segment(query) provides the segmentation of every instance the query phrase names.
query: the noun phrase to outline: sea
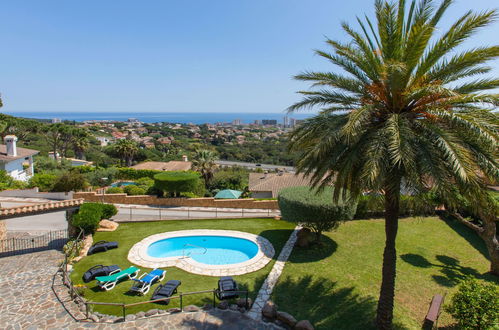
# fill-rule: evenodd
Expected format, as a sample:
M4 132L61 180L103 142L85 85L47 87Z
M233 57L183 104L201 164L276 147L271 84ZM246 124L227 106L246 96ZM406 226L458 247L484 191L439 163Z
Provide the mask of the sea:
M314 115L312 112L288 114L284 113L244 113L210 112L3 112L6 114L18 117L37 119L56 119L81 122L85 121L94 120L125 121L132 118L147 123L165 122L172 123L181 123L185 124L189 123L198 124L211 123L209 124L222 123L231 123L236 120L239 120L241 124L248 124L253 123L257 120L275 120L280 124L283 124L285 115L290 119L302 120Z

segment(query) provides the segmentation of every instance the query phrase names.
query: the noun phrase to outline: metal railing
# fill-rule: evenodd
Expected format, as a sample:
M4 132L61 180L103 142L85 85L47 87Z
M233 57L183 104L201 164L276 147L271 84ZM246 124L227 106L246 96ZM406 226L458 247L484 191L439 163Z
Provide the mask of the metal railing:
M38 236L20 237L16 237L0 240L0 257L10 256L52 249L61 249L66 243L68 239L68 230L59 230L57 231L50 231Z
M206 254L207 250L207 248L201 246L193 245L195 244L185 243L183 247L182 257L185 258L186 256L189 257L192 255L201 255ZM204 252L200 253L190 253L187 255L185 255L185 248L186 246L190 246L204 249Z
M263 209L226 208L213 208L191 207L167 208L169 207L143 207L119 205L117 215L113 216L113 220L120 222L150 221L163 220L177 220L200 219L223 219L246 218L269 218L281 215L279 210Z

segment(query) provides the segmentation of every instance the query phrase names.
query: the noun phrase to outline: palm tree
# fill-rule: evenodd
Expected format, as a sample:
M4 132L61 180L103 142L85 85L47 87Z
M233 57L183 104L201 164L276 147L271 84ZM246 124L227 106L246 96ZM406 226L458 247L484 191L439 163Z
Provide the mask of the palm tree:
M210 150L197 150L195 153L193 162L194 168L197 171L201 174L205 182L205 186L208 187L211 180L212 180L215 170L217 166L215 162L218 158L216 153Z
M135 156L138 151L138 146L136 142L130 139L121 139L116 143L114 147L116 151L120 156L121 157L120 162L121 165L125 164L128 167L132 165L134 156Z
M89 136L90 136L87 130L77 128L73 130L72 135L72 143L73 149L75 153L75 157L78 159L84 159L84 152L89 146Z
M451 190L455 187L468 196L483 196L486 177L495 181L499 178L497 159L498 136L491 109L499 104L499 95L487 92L499 86L499 78L476 77L492 70L485 64L499 56L499 46L477 48L456 52L458 48L481 28L487 26L497 18L496 11L488 11L478 14L468 12L461 17L442 35L435 36L436 26L453 0L443 0L437 8L430 0L413 0L408 11L405 0L399 0L397 4L381 0L375 0L376 25L366 16L365 22L359 19L360 33L345 23L341 26L351 40L348 44L327 39L332 53L317 50L316 53L347 73L325 72L305 72L296 76L298 80L311 82L316 89L301 92L303 99L289 108L289 111L318 107L322 108L318 115L306 121L291 134L290 148L301 153L296 165L300 172L311 175L314 186L323 187L334 183L334 199L339 198L345 190L357 196L365 189L384 193L386 242L383 257L381 289L377 309L376 326L381 329L392 328L396 264L396 246L401 188L410 188L415 194L431 187L447 198L452 198Z

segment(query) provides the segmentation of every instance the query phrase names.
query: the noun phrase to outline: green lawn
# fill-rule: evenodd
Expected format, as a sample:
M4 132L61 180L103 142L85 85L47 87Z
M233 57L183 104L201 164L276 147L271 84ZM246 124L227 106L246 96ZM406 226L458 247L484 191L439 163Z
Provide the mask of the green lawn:
M238 219L234 220L220 220L172 221L129 223L121 224L115 232L99 232L95 234L94 241L106 240L119 242L119 248L103 253L99 253L86 257L74 265L74 270L71 275L74 284L83 284L81 276L90 267L97 264L118 264L122 269L132 265L127 259L127 255L132 245L153 234L170 231L193 229L218 229L237 230L260 235L270 240L276 251L276 258L294 228L293 224L283 221L278 221L271 219ZM93 282L86 284L85 298L91 301L106 302L131 303L149 300L156 284L145 297L127 294L128 289L132 286L132 281L122 281L113 290L106 292L99 290ZM174 267L166 268L167 274L163 283L170 279L175 279L183 281L179 291L186 292L209 290L216 288L218 278L191 274ZM242 290L246 289L250 291L250 297L254 298L274 262L271 262L265 267L256 272L234 277L240 284ZM212 301L212 294L188 296L184 300L184 305L193 304L201 306ZM98 306L93 309L98 312L118 315L122 312L121 308L110 306ZM159 304L146 304L139 307L134 307L127 309L127 313L133 313L137 311L163 307ZM173 301L165 308L178 307L178 301ZM150 269L139 267L144 271L149 271Z
M384 241L384 220L375 219L346 222L335 232L326 234L324 248L311 250L295 248L274 292L273 298L281 310L287 311L299 319L309 319L319 329L372 329L381 278L381 266ZM456 222L446 222L435 217L426 218L408 218L400 221L399 233L397 243L398 252L395 319L398 328L419 329L433 295L438 293L447 295L447 302L455 290L458 280L468 274L486 281L498 282L497 278L487 274L489 263L486 257L487 253L481 240L467 228ZM452 318L444 311L439 321L439 326L447 326L453 323Z

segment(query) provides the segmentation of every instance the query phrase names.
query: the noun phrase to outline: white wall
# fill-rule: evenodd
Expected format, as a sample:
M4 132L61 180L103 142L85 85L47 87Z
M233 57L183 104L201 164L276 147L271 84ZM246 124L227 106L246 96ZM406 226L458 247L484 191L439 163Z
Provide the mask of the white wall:
M0 191L0 197L10 197L31 198L39 198L57 200L66 200L73 199L73 192L38 192L38 188L29 189L9 190Z
M7 171L8 174L16 180L25 181L26 181L30 178L24 170L23 166L23 162L25 162L25 158L21 158L9 162L4 164L3 168Z

